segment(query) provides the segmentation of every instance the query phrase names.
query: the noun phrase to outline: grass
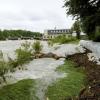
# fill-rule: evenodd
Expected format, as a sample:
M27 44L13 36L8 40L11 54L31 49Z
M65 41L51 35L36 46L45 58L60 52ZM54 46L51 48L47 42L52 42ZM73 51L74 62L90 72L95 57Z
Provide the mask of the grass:
M33 52L32 54L31 43L26 41L25 43L22 43L20 48L18 50L17 48L15 52L16 54L16 58L17 56L15 63L13 64L16 64L16 62L18 67L18 65L22 65L26 63L27 63L32 60Z
M33 43L32 47L35 52L36 54L37 52L37 54L41 52L42 48L42 46L40 42L41 41L37 41Z
M69 61L65 61L65 64L59 67L58 67L57 71L61 72L68 73L68 75L62 79L57 80L55 83L48 87L48 89L46 93L46 96L51 100L63 100L69 97L75 98L74 97L78 96L78 95L80 91L84 86L85 73L80 69L74 67L76 66L73 62Z
M28 51L21 49L17 49L16 52L17 57L16 62L17 60L18 65L22 65L26 63L27 63L32 60L32 53L29 51Z
M0 100L33 100L34 97L34 100L38 100L38 99L35 95L35 81L30 79L26 79L28 80L23 80L11 85L4 86L4 87L0 89Z
M79 43L79 40L75 38L77 37L70 36L66 37L66 35L61 35L63 36L58 36L52 39L51 40L52 43L54 43L64 44L69 43Z

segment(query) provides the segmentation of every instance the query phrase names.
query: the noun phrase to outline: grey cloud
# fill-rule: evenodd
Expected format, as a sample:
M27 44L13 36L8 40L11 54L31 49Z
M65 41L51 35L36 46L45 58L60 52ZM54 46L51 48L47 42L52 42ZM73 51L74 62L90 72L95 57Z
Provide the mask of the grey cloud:
M44 29L49 28L54 28L54 26L57 26L59 28L68 28L72 26L70 25L72 25L74 21L69 17L67 18L69 19L67 19L65 11L64 7L63 9L62 7L64 3L63 0L41 0L43 1L39 0L0 0L0 26L1 28L5 28L9 29L12 28L16 28L27 29L35 31L42 31L42 33Z

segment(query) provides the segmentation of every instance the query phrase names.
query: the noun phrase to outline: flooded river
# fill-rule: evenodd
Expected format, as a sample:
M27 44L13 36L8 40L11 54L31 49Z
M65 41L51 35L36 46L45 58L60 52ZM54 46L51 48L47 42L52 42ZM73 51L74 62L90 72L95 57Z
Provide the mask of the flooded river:
M43 58L41 59L35 59L29 63L25 65L23 65L25 68L25 70L17 70L16 72L12 73L8 73L7 76L8 76L7 80L9 84L14 83L20 80L27 79L35 79L37 83L37 87L36 94L40 100L44 100L45 91L49 85L56 81L56 79L66 77L67 73L59 73L55 71L56 68L63 64L64 64L64 59L54 60L56 59L48 58ZM79 45L73 44L54 45L53 47L49 47L46 41L41 41L42 46L43 44L43 48L42 52L47 53L51 52L59 56L64 56L65 58L65 56L79 52L84 52L83 48L79 47ZM19 48L22 45L20 44L26 41L24 40L17 41L19 40L15 41L0 41L0 50L4 53L4 57L6 60L8 56L14 59L16 58L15 54L15 50ZM33 40L29 40L27 41L32 43L35 41Z

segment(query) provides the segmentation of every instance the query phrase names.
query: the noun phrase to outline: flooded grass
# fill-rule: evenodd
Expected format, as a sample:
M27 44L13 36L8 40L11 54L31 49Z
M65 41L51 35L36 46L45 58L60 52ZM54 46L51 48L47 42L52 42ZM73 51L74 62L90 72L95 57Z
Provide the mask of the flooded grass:
M4 87L0 89L0 100L38 100L38 99L35 95L35 81L30 79L26 79L28 80L22 80L14 84L5 86Z
M76 65L72 62L70 61L65 61L65 64L60 66L60 67L57 68L57 71L68 73L66 77L61 79L60 79L50 86L49 86L47 91L46 94L46 95L49 99L50 100L63 100L68 98L69 97L73 98L74 97L78 95L80 91L84 86L85 73L80 69L75 68Z
M11 85L8 85L0 89L0 100L39 100L46 100L47 98L47 97L51 100L62 100L66 98L66 97L70 97L77 96L81 88L84 87L84 83L83 80L85 76L84 73L79 70L80 69L75 68L76 65L69 61L66 61L65 64L64 63L64 59L55 60L53 59L47 58L44 58L40 59L35 59L29 63L24 65L25 66L25 70L17 70L16 72L12 73L10 73L6 74L12 78L9 78L7 79L13 83L13 81L18 83L16 83ZM43 47L46 47L45 51L49 51L48 52L52 49L52 53L53 52L56 54L60 54L63 56L65 56L65 54L72 54L80 51L76 49L77 47L77 45L71 44L63 44L65 45L61 45L59 49L55 50L54 48L49 48L45 46ZM22 80L24 79L32 79L34 80ZM38 79L39 80L35 82L34 79ZM62 65L63 63L64 65ZM9 52L8 53L9 55ZM23 81L20 81L21 80Z
M44 99L49 98L49 100L63 100L67 98L68 97L73 97L78 95L82 87L83 89L84 85L84 80L85 76L84 72L80 69L79 68L75 68L76 65L73 62L69 61L65 61L65 64L61 65L59 66L61 67L57 67L56 70L57 73L66 73L65 77L59 78L56 80L53 78L51 78L54 76L54 73L52 73L52 77L51 77L51 73L49 78L49 75L48 77L44 77L44 78L40 80L42 81L37 81L29 79L25 80L22 80L14 84L5 86L4 87L0 89L0 100L46 100ZM38 87L37 86L37 82L40 83ZM51 80L53 81L55 82L51 82ZM53 84L50 84L51 83Z

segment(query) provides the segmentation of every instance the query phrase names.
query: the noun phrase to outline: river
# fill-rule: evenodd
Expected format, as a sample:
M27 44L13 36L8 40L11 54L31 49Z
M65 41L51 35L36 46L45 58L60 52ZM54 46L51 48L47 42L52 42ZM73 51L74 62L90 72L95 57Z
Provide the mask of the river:
M23 65L25 69L26 70L17 70L16 72L12 73L8 73L6 74L7 78L8 85L9 84L11 84L16 82L20 80L27 79L35 79L37 83L37 87L36 94L40 100L44 100L44 97L45 91L49 85L53 83L53 82L57 80L55 79L66 77L67 73L59 73L55 71L56 68L63 64L64 64L64 59L54 60L56 59L50 58L44 58L40 59L35 59L29 63L24 65ZM60 44L55 45L52 47L48 46L48 43L45 41L41 41L42 46L43 44L43 48L42 52L47 53L51 52L59 56L61 56L65 57L65 56L80 52L84 52L84 49L78 45L74 44L68 44L58 45ZM20 44L24 42L27 40L17 40L13 41L9 40L11 41L0 41L0 49L4 54L4 58L6 61L8 56L12 58L13 59L15 59L16 58L15 51L17 49L22 45ZM27 41L31 43L31 44L35 41L33 40L29 40Z

